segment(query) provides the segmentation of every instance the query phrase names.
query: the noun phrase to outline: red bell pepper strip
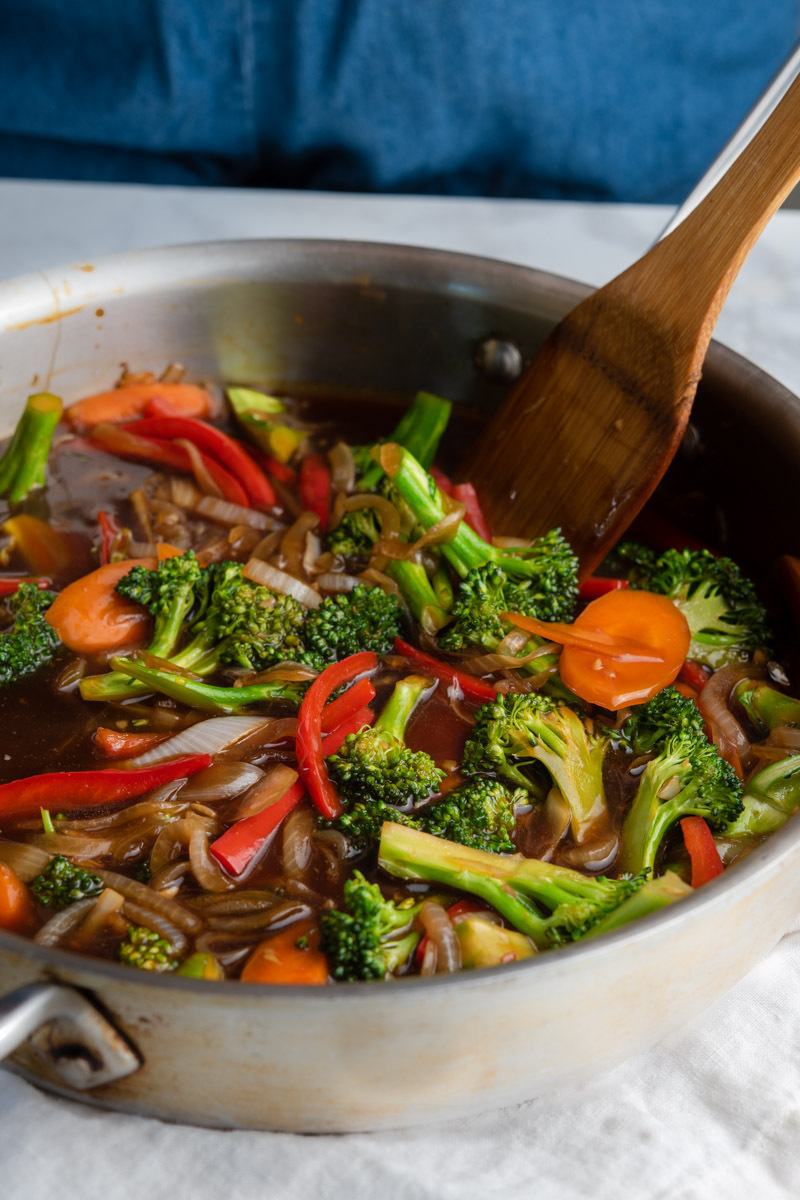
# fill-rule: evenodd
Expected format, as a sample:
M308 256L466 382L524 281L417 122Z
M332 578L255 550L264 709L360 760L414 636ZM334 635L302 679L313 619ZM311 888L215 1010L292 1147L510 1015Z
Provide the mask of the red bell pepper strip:
M299 709L296 741L298 770L316 808L329 820L341 815L342 807L336 790L325 769L322 739L322 719L323 709L329 697L341 686L377 668L378 660L374 653L366 651L348 657L326 668L314 681L305 696Z
M708 824L701 816L690 816L682 819L680 823L685 845L690 857L692 870L691 884L692 888L699 888L724 872L724 867Z
M6 597L15 594L22 583L29 583L34 584L41 590L51 586L51 580L38 577L21 577L19 578L10 578L0 579L0 598Z
M117 768L84 771L56 772L31 776L0 785L0 822L39 815L40 808L54 808L59 812L116 804L142 795L174 780L190 776L212 765L213 759L208 754L196 754L165 761L151 766L125 769Z
M324 533L328 528L331 493L331 471L325 460L318 454L309 454L304 457L300 465L299 484L300 500L304 508L318 515L320 531Z
M251 447L251 451L267 473L280 482L289 485L295 485L297 478L297 471L274 457Z
M96 426L92 431L90 443L123 458L157 463L188 474L194 474L192 459L186 449L167 439L144 437L130 432L131 426L123 427L106 424ZM243 507L251 507L248 497L238 480L215 459L199 450L204 466L225 500Z
M110 561L114 541L121 533L120 527L115 518L102 509L98 514L98 524L101 538L100 551L100 565L107 565Z
M367 706L375 697L375 688L369 679L363 678L355 683L340 696L326 704L322 712L321 729L323 734L331 733L358 711Z
M698 693L702 691L711 676L712 672L708 667L694 660L686 660L683 665L679 673L678 678L681 682L686 683Z
M453 485L451 479L435 465L431 467L430 472L433 477L436 484L439 489L448 495L452 495L453 489Z
M305 785L300 781L296 781L281 798L259 812L236 822L209 846L210 852L225 870L231 875L240 875L265 844L291 810L298 805L305 795Z
M240 444L217 428L203 421L192 418L172 417L151 417L122 427L142 437L190 440L203 453L213 457L234 476L246 493L252 506L259 508L270 508L276 504L275 492L264 474Z
M375 714L372 709L365 707L354 714L324 738L322 745L322 754L326 758L337 752L347 737L352 733L356 733L367 725L371 725L375 719Z
M158 745L172 735L168 733L120 731L101 726L95 732L93 739L94 746L107 758L130 758L142 753Z
M488 701L494 701L497 697L496 691L490 683L457 670L448 663L437 659L417 649L399 637L393 642L396 652L409 660L423 673L430 675L441 680L449 686L454 682L459 686L465 698L476 703L482 704Z
M491 532L487 521L482 511L475 488L470 482L455 484L452 488L452 498L465 505L465 521L477 534L487 542L491 542Z
M591 576L580 585L578 594L580 599L587 600L592 600L615 590L629 589L629 581L624 579Z

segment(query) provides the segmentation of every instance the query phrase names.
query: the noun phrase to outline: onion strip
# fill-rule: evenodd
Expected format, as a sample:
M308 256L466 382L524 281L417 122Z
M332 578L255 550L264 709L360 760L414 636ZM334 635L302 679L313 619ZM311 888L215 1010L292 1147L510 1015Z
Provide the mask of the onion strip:
M319 593L297 578L258 558L251 557L243 569L244 576L279 593L289 595L305 606L311 608L318 608L322 600Z

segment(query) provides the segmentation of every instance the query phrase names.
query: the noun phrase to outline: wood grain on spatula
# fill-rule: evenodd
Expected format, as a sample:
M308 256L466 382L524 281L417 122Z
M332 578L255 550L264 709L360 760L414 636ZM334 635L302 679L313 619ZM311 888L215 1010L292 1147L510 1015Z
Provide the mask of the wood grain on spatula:
M687 423L713 326L736 275L761 231L800 177L800 83L799 79L717 186L675 231L610 283L583 301L555 328L468 455L459 474L475 483L491 525L497 533L536 536L559 524L580 557L582 578L592 571L623 533L657 485L675 452Z

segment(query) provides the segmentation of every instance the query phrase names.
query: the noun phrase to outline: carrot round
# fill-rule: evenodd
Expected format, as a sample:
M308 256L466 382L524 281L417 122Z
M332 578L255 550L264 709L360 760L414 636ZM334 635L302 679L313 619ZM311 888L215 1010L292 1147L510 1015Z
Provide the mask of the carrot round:
M78 654L92 655L142 642L149 632L150 616L142 607L119 596L115 590L116 583L135 566L140 565L154 570L157 560L148 558L129 560L105 565L75 581L60 593L47 612L46 619L67 647Z
M318 931L307 924L294 924L260 943L253 952L247 961L241 975L242 982L277 984L323 985L328 983L328 969L326 956L318 949L319 936Z
M559 665L562 680L579 698L613 711L632 704L645 702L676 678L685 660L691 639L687 621L667 597L639 590L613 590L591 602L572 624L543 622L510 613L502 615L517 625L564 646Z
M35 909L31 895L27 887L11 868L0 861L0 928L16 932L26 932L32 929L35 924Z
M206 417L211 409L211 397L205 389L196 385L183 383L150 383L125 386L88 397L67 407L64 416L75 426L90 427L102 422L117 423L133 420L143 415L151 402L158 399L174 416L197 417Z

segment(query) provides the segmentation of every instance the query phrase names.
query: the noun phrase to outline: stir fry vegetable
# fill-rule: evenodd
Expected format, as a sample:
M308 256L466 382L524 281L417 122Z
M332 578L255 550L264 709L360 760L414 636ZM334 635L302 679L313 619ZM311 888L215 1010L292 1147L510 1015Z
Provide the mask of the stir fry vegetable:
M114 959L126 969L256 984L332 986L517 963L643 919L714 881L800 809L800 706L785 668L774 659L772 625L753 585L733 562L693 543L661 552L627 542L580 588L574 552L557 528L529 542L488 527L476 489L450 472L446 439L451 401L420 391L397 419L374 407L336 434L328 412L251 386L231 386L224 397L170 367L163 378L126 374L115 389L62 407L56 397L32 396L0 463L4 556L0 565L0 703L9 747L0 765L0 929L49 945ZM74 477L93 479L93 504L79 513L71 497ZM797 573L782 566L794 604Z

